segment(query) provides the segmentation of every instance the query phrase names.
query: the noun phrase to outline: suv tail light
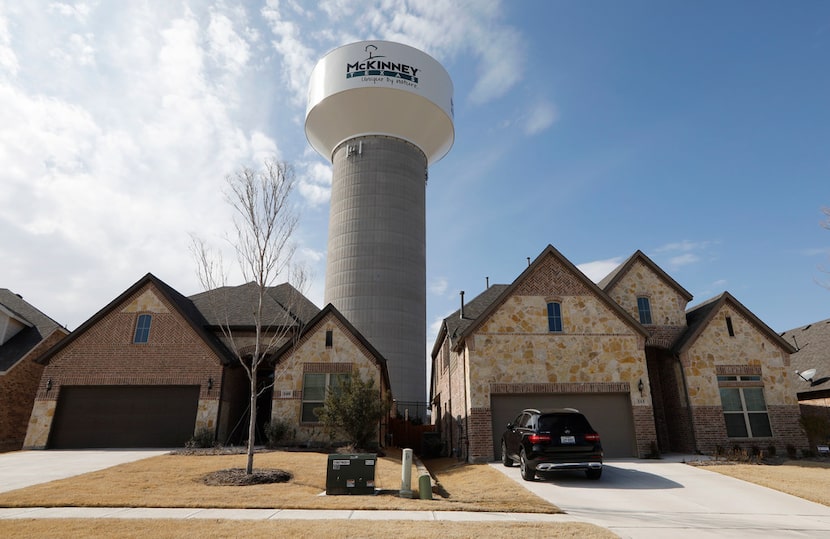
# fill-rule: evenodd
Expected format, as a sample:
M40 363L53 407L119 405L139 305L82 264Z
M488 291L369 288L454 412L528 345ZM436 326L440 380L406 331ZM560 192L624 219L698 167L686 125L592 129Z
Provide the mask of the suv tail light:
M550 435L530 434L528 437L528 441L532 444L544 443L548 443L552 440Z
M593 442L599 442L600 438L599 434L595 433L584 434L584 438L586 441Z

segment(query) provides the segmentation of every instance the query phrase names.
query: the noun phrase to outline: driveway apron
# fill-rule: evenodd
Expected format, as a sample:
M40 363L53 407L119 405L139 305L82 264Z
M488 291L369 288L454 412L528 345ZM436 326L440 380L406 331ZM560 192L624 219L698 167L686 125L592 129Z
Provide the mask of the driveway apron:
M18 451L0 454L0 492L5 492L102 469L170 452L165 450L119 449L117 450L70 450Z
M550 479L527 482L522 480L517 468L505 468L499 463L492 466L544 499L556 505L576 519L605 527L624 538L793 537L830 537L830 508L813 502L686 464L676 458L661 460L610 460L605 463L602 479L596 481L586 480L584 473L566 472L555 475Z

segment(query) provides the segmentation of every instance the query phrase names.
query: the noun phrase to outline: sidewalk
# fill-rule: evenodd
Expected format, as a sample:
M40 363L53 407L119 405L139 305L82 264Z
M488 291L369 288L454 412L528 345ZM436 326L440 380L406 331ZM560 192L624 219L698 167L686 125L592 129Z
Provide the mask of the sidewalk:
M282 509L222 509L188 508L130 508L76 507L28 508L0 508L0 520L23 519L74 518L92 519L96 518L113 519L219 519L242 520L375 520L438 521L482 521L560 523L565 522L578 522L582 520L563 514L513 513L450 511L401 511L379 510L304 510Z

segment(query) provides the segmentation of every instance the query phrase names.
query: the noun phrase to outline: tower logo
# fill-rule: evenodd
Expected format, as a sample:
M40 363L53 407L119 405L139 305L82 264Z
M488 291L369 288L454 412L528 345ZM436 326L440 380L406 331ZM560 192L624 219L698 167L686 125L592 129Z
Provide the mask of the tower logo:
M368 44L363 48L367 54L367 58L352 63L346 62L346 79L360 78L365 82L381 83L386 82L393 84L406 84L412 86L417 86L419 79L418 74L421 69L407 64L386 59L385 55L375 55L378 48L375 44Z

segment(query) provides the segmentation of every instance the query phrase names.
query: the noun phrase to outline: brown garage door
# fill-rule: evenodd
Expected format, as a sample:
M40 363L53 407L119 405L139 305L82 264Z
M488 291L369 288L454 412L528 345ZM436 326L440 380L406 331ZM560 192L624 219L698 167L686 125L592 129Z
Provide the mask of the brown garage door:
M632 412L629 395L625 393L605 393L601 394L534 394L494 395L491 399L491 408L493 427L494 455L499 458L501 454L500 441L506 426L525 408L535 408L539 409L568 407L577 409L585 415L591 424L600 434L605 456L610 458L635 456L636 447Z
M61 388L48 446L54 448L181 447L193 435L198 404L199 386L63 386Z

